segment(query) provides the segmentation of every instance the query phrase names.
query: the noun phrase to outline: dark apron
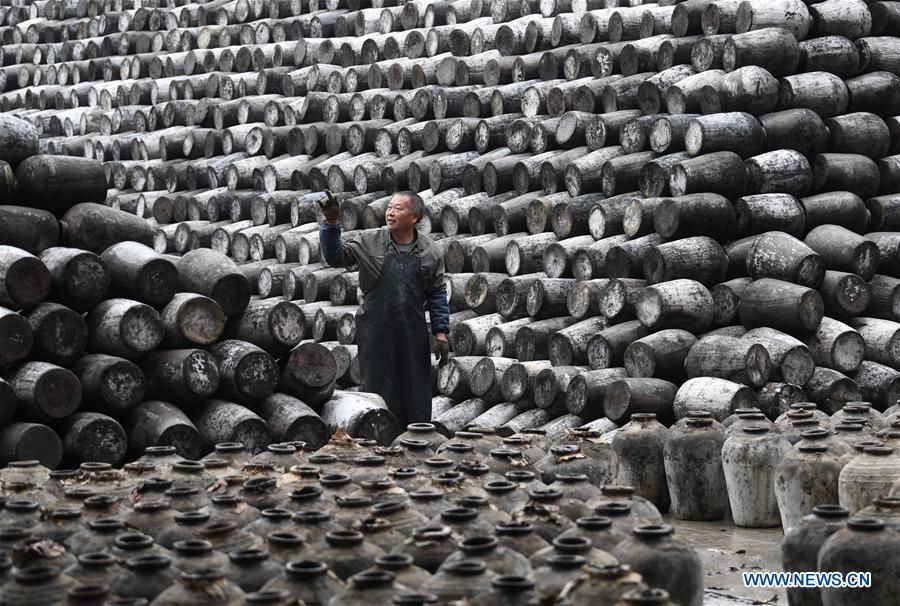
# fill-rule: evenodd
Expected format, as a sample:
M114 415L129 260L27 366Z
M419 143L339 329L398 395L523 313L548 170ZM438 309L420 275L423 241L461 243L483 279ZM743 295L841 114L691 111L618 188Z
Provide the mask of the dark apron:
M401 254L389 249L385 257L382 271L360 306L356 314L358 354L361 374L361 390L380 394L396 417L401 433L410 423L431 421L431 360L430 343L424 311L425 298L420 259L417 255Z

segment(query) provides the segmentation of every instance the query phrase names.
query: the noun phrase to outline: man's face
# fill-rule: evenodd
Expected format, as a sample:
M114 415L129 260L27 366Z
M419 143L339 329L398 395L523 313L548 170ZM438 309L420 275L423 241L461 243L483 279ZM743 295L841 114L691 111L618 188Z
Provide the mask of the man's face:
M386 222L388 227L391 232L405 232L413 228L416 222L417 217L411 212L409 199L404 196L394 196L389 203L386 212Z

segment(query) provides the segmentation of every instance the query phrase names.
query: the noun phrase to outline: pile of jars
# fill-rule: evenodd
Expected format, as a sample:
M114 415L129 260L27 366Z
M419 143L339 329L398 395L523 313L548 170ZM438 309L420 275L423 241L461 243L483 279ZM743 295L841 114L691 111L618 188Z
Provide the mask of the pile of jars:
M472 427L447 439L430 424L414 424L389 447L337 434L317 452L308 452L301 443L274 444L255 456L238 443L220 444L202 461L183 460L171 447L150 447L140 459L117 470L100 463L84 463L78 470L51 471L32 461L16 462L0 471L4 498L0 524L0 605L184 605L188 604L357 605L469 604L658 605L701 606L703 599L702 571L697 554L675 537L656 506L630 486L616 485L623 462L635 467L634 453L620 456L608 435L574 429L555 437L530 429L504 438L488 429Z

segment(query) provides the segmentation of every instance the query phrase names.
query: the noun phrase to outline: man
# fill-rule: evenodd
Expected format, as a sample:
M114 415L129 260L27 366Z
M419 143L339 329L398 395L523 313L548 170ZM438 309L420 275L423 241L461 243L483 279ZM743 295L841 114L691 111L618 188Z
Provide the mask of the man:
M431 351L445 365L449 356L448 330L449 326L449 306L443 281L444 267L442 251L431 238L418 232L416 225L423 215L424 203L419 196L410 192L398 192L391 198L386 211L386 227L366 230L353 239L343 241L339 222L340 208L336 199L328 191L318 203L326 220L319 230L321 257L332 267L359 266L359 282L364 298L357 312L357 337L362 389L382 396L397 419L401 428L412 422L427 422L431 420L431 368L427 327L423 307L428 304L434 341Z

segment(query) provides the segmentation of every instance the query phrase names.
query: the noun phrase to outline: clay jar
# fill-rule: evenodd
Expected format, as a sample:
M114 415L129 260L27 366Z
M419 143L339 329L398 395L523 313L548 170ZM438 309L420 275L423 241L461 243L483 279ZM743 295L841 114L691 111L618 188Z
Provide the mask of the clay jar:
M599 604L616 604L623 595L635 591L644 591L647 587L640 575L625 564L620 564L611 566L588 568L566 592L568 600L572 606L595 606Z
M586 537L574 535L560 536L553 540L552 545L532 555L529 559L533 567L542 566L552 555L577 555L585 558L586 564L593 566L602 566L615 564L619 562L608 552L594 548L592 542Z
M547 603L554 603L567 585L583 575L585 568L585 557L575 555L553 554L546 558L542 564L536 567L532 576L535 584L535 590L543 601Z
M357 531L345 530L336 530L326 534L324 548L320 550L318 554L322 561L326 562L334 573L341 579L346 579L372 566L379 555L384 555L384 551L375 545L366 542L363 534Z
M437 572L457 562L471 559L483 561L491 573L501 575L511 575L528 576L531 572L531 565L528 559L516 552L501 545L496 536L475 536L458 541L458 551L449 555Z
M620 429L612 439L612 445L619 459L617 483L634 487L637 494L649 500L662 512L668 511L670 500L666 479L664 461L664 445L668 432L664 425L658 422L654 413L638 413L631 416L631 420Z
M635 528L632 536L615 547L612 553L621 563L626 564L641 575L648 586L665 589L677 604L687 606L701 606L703 602L703 582L702 567L698 556L692 549L673 538L673 527L666 525L648 525Z
M807 445L814 445L823 444L827 446L830 452L840 457L849 460L854 454L854 449L844 441L838 438L827 430L822 428L807 430L801 434L801 439L794 445L797 447Z
M868 446L863 449L863 453L851 459L840 472L838 487L840 504L848 509L852 514L870 505L876 497L888 496L894 483L900 480L900 458L892 448L880 446Z
M51 511L45 521L33 528L33 536L43 539L63 543L72 535L84 528L85 522L83 519L81 511L76 508L64 508Z
M307 553L306 549L308 544L300 534L292 532L282 531L270 533L266 538L266 545L270 559L280 563L285 564L290 561L303 558ZM324 531L322 535L324 541Z
M742 433L733 435L726 440L722 449L722 460L729 500L735 525L742 527L772 527L779 526L781 522L774 486L775 469L790 449L788 442L764 426L751 426L744 428Z
M227 569L229 565L229 559L227 555L214 550L210 542L202 540L177 541L174 546L174 556L172 560L172 568L180 573L211 568L218 568Z
M528 500L528 495L524 490L520 490L517 483L504 479L485 482L482 486L491 505L503 511L511 511L520 506L524 505Z
M829 536L846 526L849 512L839 505L827 504L813 507L812 513L801 518L798 523L786 531L781 546L783 570L787 572L816 572L818 554L822 545ZM818 588L786 588L790 606L821 606L821 596Z
M530 558L535 553L550 546L549 543L534 532L534 527L529 524L518 522L510 522L505 524L500 524L495 527L496 534L498 539L503 546L523 555Z
M225 578L223 570L218 569L207 569L182 573L177 583L168 588L153 601L154 606L183 606L187 604L215 604L219 606L244 606L244 594L237 585Z
M415 565L431 573L435 573L446 558L457 549L450 527L435 525L420 528L413 532L412 536L392 550L391 554L407 554L412 557Z
M52 566L30 566L16 571L12 574L12 580L6 583L0 590L0 601L4 604L27 604L31 606L51 606L65 602L67 593L75 584L74 580L60 572L59 568Z
M113 593L121 598L141 598L152 601L161 593L172 585L174 578L170 558L159 555L152 555L131 559L125 562L126 570L116 576L110 586Z
M112 519L100 519L89 522L86 529L74 534L67 539L65 544L72 553L77 556L88 553L108 551L112 546L116 537L124 531L124 525L120 520Z
M281 576L272 579L264 585L262 590L266 592L284 590L288 591L295 600L308 604L327 604L332 597L343 590L344 584L330 571L325 563L320 561L298 560L287 563Z
M84 584L108 586L119 572L120 568L116 557L106 552L86 553L78 557L78 563L64 571L70 578L77 579L79 583Z
M602 439L603 435L600 431L594 431L584 428L572 428L566 430L566 434L562 438L555 441L553 445L577 444L583 453L600 466L602 479L601 485L614 483L617 476L618 466L618 456L610 444Z
M377 557L375 561L375 567L368 570L381 570L386 571L394 575L395 582L398 584L414 590L419 588L430 578L431 574L424 569L415 565L411 554L387 554Z
M609 518L600 516L590 516L577 519L575 528L570 529L560 535L557 540L572 537L582 537L587 538L595 549L607 552L611 551L617 544L628 537L629 533L624 532L617 528L613 527L612 522Z
M491 583L491 591L487 594L480 595L470 602L472 606L518 606L531 603L535 595L535 582L526 577L511 575L502 575L492 578Z
M442 566L439 572L430 578L421 591L433 594L443 603L470 598L487 593L490 589L490 581L492 576L488 571L484 562L479 560L460 560L446 566Z
M830 451L825 444L818 445L804 445L792 448L778 465L775 472L775 491L783 527L786 531L795 525L817 505L834 503L838 501L838 479L845 462L842 458Z
M634 486L616 485L605 485L600 487L601 495L592 499L587 503L589 508L593 509L598 505L602 503L617 502L624 503L630 506L633 514L650 524L663 523L662 515L655 505L648 500L636 494Z
M563 513L558 505L553 502L561 500L562 496L558 491L547 489L536 489L529 491L530 501L514 511L513 518L519 522L531 525L536 533L550 543L556 536L574 526L573 520Z
M721 453L726 437L721 427L712 418L689 418L683 426L671 429L664 445L664 461L667 483L671 500L671 513L677 519L707 521L723 519L728 508L727 495Z
M399 436L393 441L392 445L401 445L402 441L406 439L412 439L424 441L428 443L431 450L435 450L442 444L447 441L446 437L439 433L432 423L412 423L407 426L406 431Z
M542 481L548 485L555 482L557 475L585 475L593 485L598 486L609 482L608 469L603 468L597 463L583 453L578 445L572 444L565 444L551 447L549 454L534 465L540 471Z
M856 402L852 401L846 403L842 409L837 411L830 417L833 424L845 422L846 418L851 417L855 419L861 420L863 424L869 427L874 431L878 431L888 426L884 415L873 408L869 402Z
M887 496L875 498L871 505L857 512L859 516L874 517L880 519L885 522L888 527L896 529L900 527L900 496Z
M252 592L260 590L268 581L280 575L283 567L281 564L271 559L266 551L261 549L247 549L233 552L229 554L230 566L227 576L245 592Z
M387 571L379 570L366 570L355 575L349 579L345 589L336 595L328 602L328 606L371 606L375 604L387 604L397 592L409 590L408 588L396 583L393 575Z
M291 526L293 512L287 509L275 508L261 510L259 518L245 527L245 530L262 538L266 537L269 533L287 529Z
M871 441L873 438L872 434L863 426L859 424L842 423L834 426L835 437L841 440L853 449L861 443Z
M821 588L822 606L846 606L862 604L895 604L900 588L900 534L887 528L883 521L873 518L855 517L848 520L846 527L835 532L825 540L818 554L817 569L821 572L840 572L846 574L852 571L863 571L871 573L871 586L867 588Z

